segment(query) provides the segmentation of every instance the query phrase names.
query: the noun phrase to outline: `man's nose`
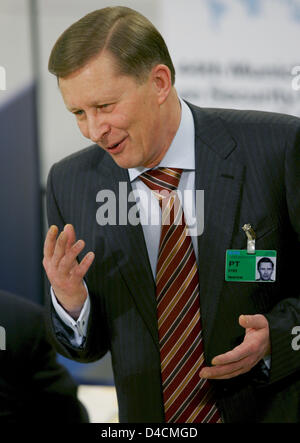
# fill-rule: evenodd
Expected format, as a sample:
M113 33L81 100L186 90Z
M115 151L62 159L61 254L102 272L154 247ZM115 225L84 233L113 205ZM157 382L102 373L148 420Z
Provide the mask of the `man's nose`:
M110 129L110 125L99 116L95 117L93 117L88 120L88 138L95 143L98 143L109 133Z

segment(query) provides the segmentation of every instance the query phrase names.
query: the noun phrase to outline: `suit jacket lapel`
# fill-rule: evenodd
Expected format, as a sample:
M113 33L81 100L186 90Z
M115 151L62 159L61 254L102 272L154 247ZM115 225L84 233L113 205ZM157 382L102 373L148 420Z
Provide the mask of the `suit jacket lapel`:
M206 355L210 355L210 337L216 316L219 299L225 279L225 257L226 249L230 248L238 203L240 198L244 172L244 166L233 159L233 153L236 147L236 143L223 125L220 119L214 113L213 117L206 111L191 106L195 122L195 146L196 152L195 159L196 163L195 188L204 191L204 231L198 238L199 270L201 314L205 349Z
M128 195L132 190L130 181L128 171L117 166L111 158L106 156L99 167L99 172L101 183L101 189L111 189L117 197L116 225L109 225L103 226L104 233L110 243L112 254L119 269L120 273L125 281L130 292L142 317L150 331L150 332L159 350L156 307L155 288L155 284L152 273L142 227L140 223L135 226L129 223L123 224L119 224L119 185L122 181L123 192L126 187L126 190L121 196L122 204L125 204L124 200L128 201ZM128 202L127 212L133 210L134 202Z

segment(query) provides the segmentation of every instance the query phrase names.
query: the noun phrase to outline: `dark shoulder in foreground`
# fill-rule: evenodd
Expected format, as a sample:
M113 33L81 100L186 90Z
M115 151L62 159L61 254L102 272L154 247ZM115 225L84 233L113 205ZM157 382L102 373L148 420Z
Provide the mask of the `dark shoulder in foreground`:
M26 315L31 315L40 316L43 312L43 308L36 303L30 301L21 296L8 292L9 291L0 290L0 319L3 323L7 317L11 314L16 320L16 318L20 321L24 321Z

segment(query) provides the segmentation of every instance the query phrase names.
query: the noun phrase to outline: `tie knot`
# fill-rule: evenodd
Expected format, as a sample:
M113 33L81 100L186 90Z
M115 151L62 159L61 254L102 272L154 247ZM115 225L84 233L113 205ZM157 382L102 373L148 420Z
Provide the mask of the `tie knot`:
M163 191L167 191L169 192L176 191L178 187L182 171L182 169L176 168L168 168L160 167L162 168L152 169L147 171L138 177L154 192L159 194Z

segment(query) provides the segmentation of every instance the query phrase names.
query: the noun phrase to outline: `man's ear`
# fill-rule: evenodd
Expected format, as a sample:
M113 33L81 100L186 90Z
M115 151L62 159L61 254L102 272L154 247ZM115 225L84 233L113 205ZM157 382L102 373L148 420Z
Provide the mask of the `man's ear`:
M151 72L151 76L155 90L157 95L158 103L160 105L164 103L168 96L172 88L171 74L170 70L167 66L163 64L159 64L154 67Z

